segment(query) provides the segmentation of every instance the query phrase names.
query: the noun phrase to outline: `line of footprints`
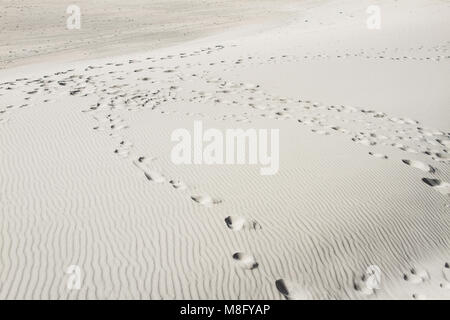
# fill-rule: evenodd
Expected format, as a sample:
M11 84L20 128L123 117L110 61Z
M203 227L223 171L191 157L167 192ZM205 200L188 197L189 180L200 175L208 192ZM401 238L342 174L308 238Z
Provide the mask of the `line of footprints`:
M103 116L94 115L94 119L98 121L99 125L94 127L94 130L108 132L109 136L120 141L114 153L123 158L129 158L133 144L127 141L120 135L120 131L127 129L129 127L121 117L112 113L109 113ZM152 183L158 184L169 183L175 189L181 191L185 191L190 188L186 183L178 179L169 179L156 168L153 163L156 158L150 158L141 156L132 161L135 167L142 171L145 178ZM232 215L224 219L225 224L230 230L239 231L260 230L262 227L256 220L247 218L242 216ZM253 255L243 252L234 252L231 257L240 268L247 270L253 270L258 268L258 263ZM221 203L223 201L213 197L208 194L195 194L190 196L191 200L200 205L210 208ZM111 107L107 109L111 112Z
M116 142L113 152L122 158L134 158L133 164L143 173L145 178L154 183L168 183L176 190L185 191L190 188L183 181L175 179L167 179L154 165L155 158L132 155L133 144L125 139L121 134L129 126L120 113L137 111L149 108L156 111L168 102L185 102L222 104L227 107L249 107L243 114L228 114L220 116L217 120L233 120L237 122L251 122L252 118L259 119L268 118L276 120L295 120L301 125L310 127L313 133L321 135L345 134L355 143L372 148L378 145L392 147L410 154L424 154L436 162L447 164L450 160L450 136L448 132L435 131L420 127L418 122L411 119L389 118L384 113L340 105L324 105L310 101L274 96L263 90L260 85L245 83L237 83L221 78L209 78L209 72L185 74L180 72L179 66L154 66L159 61L190 58L204 54L209 55L224 49L221 45L189 53L182 53L178 56L169 56L157 58L148 58L144 61L129 60L127 64L151 63L150 67L136 69L132 72L120 71L121 66L125 67L127 63L108 63L103 66L90 66L85 69L83 74L74 74L72 69L32 80L26 78L0 84L0 96L9 95L17 89L26 95L25 101L0 108L0 124L8 122L10 113L15 109L22 109L39 102L36 97L37 91L45 95L42 104L53 100L48 95L59 95L63 91L71 96L86 97L95 95L98 102L82 112L90 113L97 123L93 130L106 133ZM404 164L427 173L422 182L445 196L450 196L450 184L436 178L437 168L418 160L402 159ZM286 280L280 279L275 281L276 288L286 299L303 299L311 297L304 285ZM230 216L225 218L225 226L234 231L260 230L261 226L257 221L240 216ZM258 263L253 255L243 252L235 252L231 256L238 266L246 270L258 269ZM192 90L186 95L179 86L186 81L204 81L215 89L210 92ZM190 195L191 200L200 205L207 207L218 205L222 201L207 194ZM406 282L417 283L428 281L424 272L413 268L404 276ZM354 289L369 294L374 293L367 285L367 278L361 277ZM231 69L258 62L255 58L249 57L231 63ZM445 263L443 271L445 280L440 286L445 289L450 289L450 271L449 264ZM385 160L390 156L374 151L368 151L369 156ZM126 80L135 75L138 81L149 85L141 87ZM293 57L283 56L279 58L269 57L271 62L280 63ZM221 60L219 64L209 63L207 71L215 65L219 68L227 67L226 61ZM118 69L99 74L88 74L105 67ZM185 68L203 67L202 63L193 64L187 63ZM108 77L116 82L112 85L100 77ZM412 298L421 299L424 295L416 294ZM185 113L185 115L199 116L197 114Z
M119 133L128 127L123 119L116 115L110 113L103 117L93 116L100 124L93 129L100 131L109 131L109 135L113 138L120 140L119 144L114 153L123 158L127 158L130 154L133 144L127 141L123 140ZM156 158L149 158L142 156L133 161L134 166L141 170L145 178L149 181L157 184L168 183L176 190L184 191L188 189L187 184L180 180L174 179L168 179L158 170L154 168L153 162ZM310 290L306 290L305 285L283 279L275 280L275 285L279 292L287 299L307 299L311 298ZM241 216L233 215L225 218L224 221L226 225L231 231L259 230L263 227L255 220ZM235 252L231 257L241 269L252 270L258 268L258 263L253 255L243 252ZM412 268L409 272L404 274L403 279L409 283L414 284L418 284L427 281L430 277L426 271L418 268ZM223 202L207 194L198 194L196 195L191 195L190 199L202 206L210 208ZM371 295L375 293L374 288L370 287L367 276L363 275L354 285L355 290L365 295ZM405 164L429 173L435 173L436 169L419 161L406 160L402 160ZM440 287L444 289L450 289L450 263L445 263L443 270L444 281L440 283ZM434 187L439 188L440 186L435 179L423 178L424 182ZM413 293L412 298L417 299L426 299L425 295L417 293ZM379 158L387 158L384 156L379 156Z

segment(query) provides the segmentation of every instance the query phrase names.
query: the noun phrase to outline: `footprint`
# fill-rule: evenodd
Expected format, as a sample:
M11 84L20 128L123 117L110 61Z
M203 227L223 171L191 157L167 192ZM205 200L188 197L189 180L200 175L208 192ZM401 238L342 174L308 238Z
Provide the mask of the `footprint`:
M311 297L307 290L303 288L298 284L290 281L282 280L284 279L280 279L275 281L275 283L276 287L281 294L288 300L306 300L311 299Z
M421 170L426 172L435 173L436 171L437 170L433 167L429 165L419 161L403 159L402 162L410 166Z
M444 282L446 283L441 283L440 286L442 289L450 290L450 282Z
M418 152L418 151L412 148L405 146L401 147L399 147L400 150L411 153L417 154Z
M114 154L115 153L122 157L128 157L128 156L133 145L132 143L124 141L121 141L118 148L114 150Z
M388 156L380 153L375 153L369 152L369 155L373 156L377 158L384 159L388 159Z
M157 183L162 183L166 181L165 177L162 174L155 170L149 168L143 161L144 161L143 157L142 157L138 160L133 162L137 167L143 171L146 178L151 181ZM139 160L143 159L142 160L142 161Z
M429 280L429 275L427 271L423 269L419 268L413 268L410 270L411 274L412 274L416 275L420 277L425 281L425 280Z
M413 299L418 300L427 300L427 298L425 294L421 294L416 293L412 294Z
M228 228L232 230L237 231L245 229L252 230L257 230L261 229L261 225L255 220L244 218L246 217L236 216L227 216L229 217L225 218L225 224L226 222Z
M449 196L450 194L450 184L446 182L443 182L437 179L424 178L421 180L431 187L435 189L441 194Z
M449 161L450 159L450 155L448 154L441 153L436 153L434 158L433 156L433 160L443 162Z
M184 190L188 188L187 187L185 183L179 180L171 180L169 183L176 189L180 190Z
M368 139L354 138L352 138L352 142L353 141L357 143L361 144L365 146L373 146L377 144L375 141L372 141Z
M450 282L450 263L446 262L443 269L443 275L446 281Z
M443 139L437 139L436 141L440 143L442 145L446 147L449 147L450 149L450 139L447 140Z
M145 170L144 173L145 177L149 180L156 183L162 183L166 181L165 177L160 173L158 171L152 170Z
M429 276L426 270L415 268L411 268L410 272L403 275L403 278L404 280L413 284L418 284L423 282L429 279Z
M253 256L249 254L245 253L238 252L233 254L233 258L238 264L241 268L249 270L252 270L258 267L258 264Z
M207 207L210 207L216 204L218 204L222 202L221 200L215 199L208 195L204 194L205 195L197 195L191 196L191 199L196 202Z
M379 267L375 266L370 266L363 275L359 278L354 279L354 289L366 295L371 295L375 293L375 290L380 288L381 278L381 271Z
M324 135L330 135L330 133L324 130L311 129L312 132L317 134Z
M130 152L128 149L116 149L115 148L114 153L124 158L128 157L128 156Z
M112 125L111 124L110 129L113 131L118 131L123 130L128 128L128 126L123 124L115 125L116 124Z

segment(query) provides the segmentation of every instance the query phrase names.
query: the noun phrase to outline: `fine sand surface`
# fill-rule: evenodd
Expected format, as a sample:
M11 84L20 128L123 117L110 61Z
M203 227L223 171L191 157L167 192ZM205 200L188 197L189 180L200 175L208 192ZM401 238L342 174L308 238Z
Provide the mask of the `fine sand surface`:
M0 299L111 299L124 298L147 299L450 299L450 53L449 2L436 0L375 1L383 9L381 30L366 29L367 7L373 1L297 1L285 18L250 23L167 47L149 50L142 45L138 53L84 60L54 62L48 57L36 64L0 70ZM193 131L194 121L202 121L205 128L280 129L280 165L277 175L260 176L259 165L175 165L171 160L171 133L180 127ZM73 265L80 266L81 289L69 290L67 268ZM382 271L378 290L371 288L365 275L371 265Z
M277 21L297 13L296 0L283 0L279 1L267 0L135 0L128 1L120 0L43 0L38 2L34 0L0 0L0 21L1 25L0 42L0 69L33 62L54 61L69 61L143 51L185 41L222 30L227 27L244 25L249 23ZM81 21L80 29L67 29L67 23L72 11L65 12L72 4L80 7ZM312 3L312 0L308 0L304 3ZM298 9L303 9L303 5Z

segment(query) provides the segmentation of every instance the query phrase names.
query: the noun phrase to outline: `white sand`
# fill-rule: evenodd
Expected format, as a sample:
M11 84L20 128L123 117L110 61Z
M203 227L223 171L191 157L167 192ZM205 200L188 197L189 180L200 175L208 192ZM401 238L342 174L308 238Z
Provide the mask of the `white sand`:
M291 6L297 0L282 0L275 3L271 0L136 0L129 1L119 0L43 0L38 3L34 0L1 0L0 5L0 21L2 29L0 36L0 68L47 61L68 61L144 51L177 43L220 31L226 28L264 21L266 23L297 14L297 7ZM66 26L70 16L66 11L71 5L79 6L81 15L80 29L68 29Z
M229 29L217 34L151 51L86 61L54 60L42 55L41 63L0 70L0 299L28 298L39 299L129 298L146 299L450 299L450 156L449 151L450 131L450 55L449 2L433 0L376 1L382 8L382 30L367 30L366 23L368 1L307 1L286 6L293 11L283 19ZM280 128L280 171L275 175L262 177L256 165L174 165L171 160L171 133L178 128L193 128L194 120L202 120L205 127L221 129L238 128ZM363 276L370 265L378 266L382 274L379 289L372 290ZM79 265L82 277L80 290L68 290L68 266Z

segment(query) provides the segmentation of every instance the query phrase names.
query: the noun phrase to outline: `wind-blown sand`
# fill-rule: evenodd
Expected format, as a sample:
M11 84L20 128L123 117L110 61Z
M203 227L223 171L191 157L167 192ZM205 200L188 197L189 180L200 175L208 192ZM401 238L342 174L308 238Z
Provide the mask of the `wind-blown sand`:
M382 30L366 29L368 0L296 2L288 18L235 28L168 47L137 53L89 60L53 62L44 56L42 63L0 70L0 299L118 299L450 299L450 93L450 53L449 2L433 0L376 1L382 10ZM278 174L263 176L256 165L174 165L171 160L171 133L180 127L192 130L195 120L202 120L205 127L221 129L238 128L280 128L280 166ZM73 264L81 267L81 289L69 290L67 268ZM372 264L383 272L379 289L371 289L364 274Z
M36 62L68 61L109 56L153 49L171 44L183 42L223 30L226 28L264 21L265 24L276 22L283 18L297 14L297 7L293 6L296 0L282 0L275 3L271 0L135 0L130 1L118 0L77 0L45 0L38 3L34 0L1 0L0 5L0 14L2 30L0 34L0 67L4 68ZM72 5L79 6L81 15L80 29L68 29L66 25L71 14L65 11Z

